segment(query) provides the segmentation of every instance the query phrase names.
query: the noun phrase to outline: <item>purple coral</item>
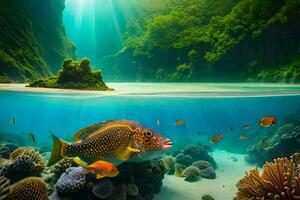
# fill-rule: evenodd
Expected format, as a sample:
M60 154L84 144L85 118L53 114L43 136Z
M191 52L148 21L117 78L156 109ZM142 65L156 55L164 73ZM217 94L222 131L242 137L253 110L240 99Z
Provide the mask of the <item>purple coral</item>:
M71 167L67 169L66 172L61 175L56 184L55 187L58 193L65 194L69 194L77 191L83 188L86 184L86 175L88 172L87 170L81 167Z

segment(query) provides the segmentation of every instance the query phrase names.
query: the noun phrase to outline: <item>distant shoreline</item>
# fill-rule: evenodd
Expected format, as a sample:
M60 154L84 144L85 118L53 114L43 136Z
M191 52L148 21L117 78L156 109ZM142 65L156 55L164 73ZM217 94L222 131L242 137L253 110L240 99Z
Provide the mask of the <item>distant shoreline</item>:
M271 96L294 95L300 95L300 85L280 84L240 83L232 84L234 83L109 83L107 84L116 90L114 91L107 91L85 90L68 89L48 88L24 87L28 84L17 84L13 83L11 84L0 84L0 91L21 92L35 93L58 94L90 95L109 96L117 96L121 95L128 96L155 96L178 97L252 97Z

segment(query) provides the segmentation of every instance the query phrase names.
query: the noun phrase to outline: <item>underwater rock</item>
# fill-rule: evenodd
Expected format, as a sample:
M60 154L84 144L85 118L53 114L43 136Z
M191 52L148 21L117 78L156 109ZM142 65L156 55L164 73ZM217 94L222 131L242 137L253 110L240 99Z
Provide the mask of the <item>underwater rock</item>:
M192 165L200 169L201 170L209 167L213 167L213 166L210 162L203 160L200 160L193 162Z
M78 191L83 188L86 184L86 175L88 172L87 170L81 167L70 167L72 168L68 168L65 173L62 174L55 185L55 189L56 189L58 193L65 194L69 194Z
M173 156L166 156L162 158L162 161L166 170L167 171L168 171L172 168L175 163L176 160L175 159Z
M300 152L300 125L298 125L293 127L291 130L289 126L289 128L290 132L282 133L282 129L279 128L280 132L276 131L274 135L271 136L270 141L270 146L263 148L260 146L261 142L260 142L256 145L255 145L248 149L248 154L245 159L247 162L262 165L267 161L271 161L276 158L279 157L283 156L288 157L294 153L296 152ZM286 130L288 129L283 129Z
M198 180L200 177L201 173L199 169L197 167L193 166L190 166L186 168L182 171L183 176L184 176L186 181L192 182Z
M190 155L192 158L192 162L200 160L204 160L210 162L213 166L215 169L217 166L215 160L208 154L210 150L209 148L203 145L197 144L199 145L192 145L187 147L183 150L183 154L186 155Z
M193 160L194 159L190 156L192 155L185 155L182 153L181 153L177 155L176 158L176 163L182 164L188 166L192 164Z
M259 172L257 167L248 171L244 177L237 183L238 190L236 194L235 200L261 199L298 199L300 195L300 186L299 182L300 178L300 174L295 166L295 162L298 162L292 159L284 158L277 158L272 162L264 164L263 168L261 172Z
M0 158L3 158L8 159L10 155L14 150L18 148L19 147L15 144L11 143L6 143L8 144L1 145L0 152Z
M21 181L15 184L15 185L11 190L7 197L7 200L48 200L46 184L45 185L44 181L39 178L34 177L31 177L24 179Z
M100 179L95 185L92 190L92 193L97 197L100 199L105 199L109 197L112 193L114 188L113 184L111 180L107 178L103 179Z
M137 196L139 194L139 190L137 185L135 184L131 184L133 183L129 184L128 184L126 188L127 188L127 193L131 196Z
M10 182L6 177L2 176L0 176L0 198L1 200L5 199L10 190Z
M214 200L214 198L209 195L203 195L201 199L202 200Z
M212 168L214 167L208 167L204 169L201 169L200 172L200 176L203 178L210 179L214 179L216 178L216 174L214 169Z
M126 189L126 184L117 184L119 185L115 185L113 192L110 198L110 200L127 200Z

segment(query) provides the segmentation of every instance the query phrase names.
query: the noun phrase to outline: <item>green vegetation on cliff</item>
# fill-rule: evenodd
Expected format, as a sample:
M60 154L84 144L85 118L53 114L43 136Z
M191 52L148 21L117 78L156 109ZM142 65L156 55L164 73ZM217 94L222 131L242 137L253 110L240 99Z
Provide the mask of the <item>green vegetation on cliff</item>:
M64 0L28 0L24 1L14 0L0 0L0 75L14 81L25 81L29 79L50 75L53 72L57 72L57 67L66 56L74 57L74 45L66 38L62 21L62 13L64 9Z
M33 81L29 85L29 87L33 87L56 88L60 88L77 89L100 90L112 90L106 86L102 79L102 75L100 70L93 71L90 66L90 63L88 59L82 59L80 62L74 61L71 59L65 59L62 67L57 76L43 78Z
M191 0L187 1L175 0L147 0L143 1L133 0L140 10L140 14L128 19L125 37L125 46L115 55L109 56L102 60L105 72L111 73L111 77L117 80L123 77L113 77L117 73L125 74L124 80L141 80L176 81L180 80L193 81L255 81L259 80L266 81L274 81L299 82L299 66L297 62L300 56L296 53L300 48L300 0L213 0ZM278 78L278 76L288 76L285 78Z

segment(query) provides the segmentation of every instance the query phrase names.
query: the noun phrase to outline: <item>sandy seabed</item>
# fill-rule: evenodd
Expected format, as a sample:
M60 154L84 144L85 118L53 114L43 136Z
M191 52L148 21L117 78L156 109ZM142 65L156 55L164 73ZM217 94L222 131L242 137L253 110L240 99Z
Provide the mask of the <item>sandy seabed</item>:
M245 172L254 167L256 167L249 164L244 161L245 155L243 154L237 154L231 153L221 150L215 150L212 154L217 163L217 171L216 169L217 179L201 179L195 182L187 182L182 178L176 177L172 175L166 175L163 181L163 187L161 192L155 196L154 200L201 200L201 196L208 194L212 196L216 200L232 200L234 197L237 190L236 183L244 176ZM235 163L232 158L233 157L237 159Z

